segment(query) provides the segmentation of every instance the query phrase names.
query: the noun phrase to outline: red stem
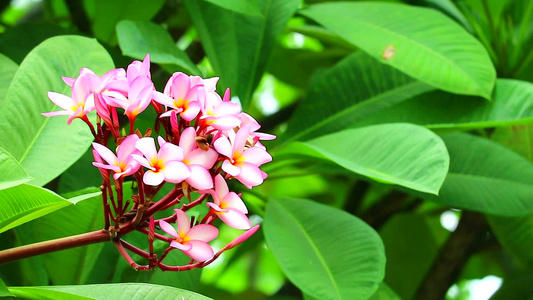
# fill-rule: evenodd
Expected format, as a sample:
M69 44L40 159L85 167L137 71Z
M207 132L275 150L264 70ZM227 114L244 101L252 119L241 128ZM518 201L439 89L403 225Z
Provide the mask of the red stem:
M51 240L19 247L0 251L0 265L5 263L38 255L61 250L97 243L111 240L109 233L104 230L100 230L77 235Z

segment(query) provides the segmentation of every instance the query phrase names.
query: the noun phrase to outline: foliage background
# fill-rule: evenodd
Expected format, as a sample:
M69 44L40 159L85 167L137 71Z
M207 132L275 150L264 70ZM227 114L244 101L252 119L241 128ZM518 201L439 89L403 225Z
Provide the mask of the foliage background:
M49 121L39 115L53 107L46 98L46 91L67 92L59 76L75 76L81 67L90 67L99 74L113 67L122 67L151 53L153 81L160 90L171 73L181 71L206 77L220 76L220 89L230 86L245 110L260 121L263 131L277 134L279 139L267 144L275 160L264 168L270 175L265 183L252 191L240 189L256 223L262 223L264 230L208 268L180 273L136 272L119 256L111 244L97 244L39 256L0 266L0 275L13 294L42 298L59 285L139 282L182 288L217 299L437 299L524 299L531 297L533 256L533 67L533 2L525 0L446 0L364 1L278 0L231 1L197 0L84 0L0 1L0 156L3 180L0 184L1 248L5 248L101 229L101 210L95 190L102 182L87 150L92 138L82 123L65 126L63 118ZM138 289L136 297L153 297L142 284L109 286L84 286L56 289L61 292L100 298ZM238 233L223 227L219 248ZM151 126L155 114L138 121L145 127ZM160 292L172 299L176 291ZM50 290L29 288L33 286L50 286ZM183 263L183 257L175 256L176 263Z

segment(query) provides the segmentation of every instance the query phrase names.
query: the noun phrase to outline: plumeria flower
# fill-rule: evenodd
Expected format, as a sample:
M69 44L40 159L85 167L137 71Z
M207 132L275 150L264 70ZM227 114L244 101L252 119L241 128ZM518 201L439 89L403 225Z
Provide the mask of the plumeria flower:
M97 75L91 70L87 68L82 68L80 71L80 76L86 76L90 79L89 82L89 90L93 93L102 93L108 91L120 91L126 94L127 88L126 73L124 69L120 68L114 69L107 72L101 77ZM69 86L72 87L77 78L62 77L63 81Z
M72 120L76 118L85 118L88 113L95 109L94 102L94 96L90 90L90 83L91 79L89 73L84 73L77 78L73 84L71 91L71 97L55 92L48 92L48 96L51 101L58 106L65 110L42 113L42 115L47 117L63 115L68 115L67 124L71 124Z
M182 161L184 157L182 149L174 144L166 142L162 137L158 137L158 141L160 146L159 153L156 149L154 139L150 137L145 137L138 140L135 147L145 156L132 154L133 158L149 170L143 175L143 182L149 185L156 186L160 184L164 181L172 183L180 183L191 175L190 169Z
M217 152L227 157L222 164L222 169L228 174L236 178L242 183L249 188L260 185L266 177L266 173L260 170L259 167L263 164L272 160L271 155L265 150L260 147L245 147L250 131L250 126L245 126L240 128L231 141L226 136L221 136L214 142L214 146Z
M196 138L197 137L195 129L192 127L188 127L181 134L179 143L179 147L183 149L184 155L183 163L184 163L190 168L191 176L185 180L188 184L197 189L202 190L213 188L213 182L212 177L208 170L212 168L218 158L218 154L214 149L210 148L203 150L197 147Z
M105 146L97 143L92 143L92 145L97 154L107 162L107 165L99 162L93 162L93 165L99 168L111 170L115 173L113 176L115 180L119 178L133 174L140 168L140 164L135 160L133 159L132 154L141 154L141 152L135 148L136 143L140 138L134 134L125 138L117 148L117 156Z
M239 196L234 192L230 192L226 182L220 174L215 177L215 189L213 190L205 191L213 196L214 203L208 202L207 205L212 208L222 221L231 227L238 229L249 229L251 226L250 222L246 215L248 211L245 205Z
M226 89L223 100L217 94L216 97L208 97L204 88L199 88L198 92L200 101L202 102L202 113L201 120L205 126L210 126L219 130L227 130L232 129L240 125L241 121L238 116L241 111L241 106L236 103L230 102L230 88Z
M198 114L201 108L201 104L198 100L198 89L203 86L203 82L199 76L192 77L180 72L178 72L173 74L165 86L164 94L154 90L154 100L159 103L176 110L184 120L189 121L193 120ZM171 111L162 114L161 117L165 117L170 116Z
M276 136L274 135L265 133L257 132L256 131L261 128L261 126L253 117L246 113L242 112L238 115L241 121L240 127L249 126L250 126L250 133L249 135L251 139L250 144L253 145L259 140L272 140L276 138Z
M163 220L159 220L159 225L163 231L175 238L169 245L184 252L184 254L199 262L205 261L214 256L214 251L208 243L217 237L219 232L217 228L208 224L201 224L191 227L189 218L185 212L179 209L175 209L177 216L178 231L171 225Z
M122 107L125 111L124 115L127 115L130 120L134 119L137 115L146 109L152 100L152 93L154 90L154 86L151 80L145 76L138 76L130 83L128 91L128 97L126 97L120 93L116 92L109 92L103 95L106 102L108 104L115 107Z
M127 76L128 82L131 84L138 76L146 77L151 80L150 65L150 57L148 53L143 60L142 62L138 61L134 61L128 66L127 71Z

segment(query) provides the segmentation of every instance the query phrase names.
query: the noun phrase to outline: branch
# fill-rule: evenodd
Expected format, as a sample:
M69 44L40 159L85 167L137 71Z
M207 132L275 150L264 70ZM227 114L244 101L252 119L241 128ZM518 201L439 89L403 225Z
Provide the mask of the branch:
M464 211L457 228L449 237L443 246L424 280L418 290L414 298L416 300L437 300L444 299L449 288L457 279L463 267L470 257L473 254L479 249L479 245L482 244L487 236L488 225L486 219L482 214L474 212Z
M103 230L99 230L90 232L73 236L56 239L9 249L0 251L0 265L6 263L17 260L51 252L97 243L111 240L109 233Z

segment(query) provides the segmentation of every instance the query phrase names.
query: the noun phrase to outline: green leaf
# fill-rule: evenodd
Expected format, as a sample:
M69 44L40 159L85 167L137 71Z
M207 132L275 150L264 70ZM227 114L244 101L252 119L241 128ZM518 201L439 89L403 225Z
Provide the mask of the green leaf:
M57 25L48 23L29 21L31 22L25 22L14 27L10 28L0 35L0 51L14 61L15 63L20 64L28 53L39 44L50 37L74 33L72 31Z
M47 215L38 219L33 222L33 233L35 238L35 242L39 242L89 232L103 228L103 221L102 202L100 193L93 194L94 196L80 203L65 208ZM84 284L90 272L95 265L95 261L103 246L101 242L96 244L64 250L43 255L43 262L47 270L53 284Z
M492 216L486 216L493 231L500 242L511 255L515 259L519 262L520 266L526 270L531 270L533 266L533 215L529 215L523 217L511 218Z
M460 26L441 13L431 9L398 4L362 2L351 2L349 3L330 3L311 5L300 11L301 14L312 19L363 50L380 61L390 65L417 79L449 92L470 95L477 95L490 99L491 92L496 78L496 73L489 56L481 43L468 33Z
M351 171L381 182L400 185L415 190L437 194L446 176L449 163L449 159L445 145L439 137L427 129L411 124L397 123L399 124L385 124L345 130L335 133L326 135L306 142L297 142L292 146L287 148L284 152L299 154L330 160Z
M247 14L249 15L260 16L262 15L261 9L259 7L257 0L207 0L205 1L226 9L234 11L238 13Z
M139 59L144 59L145 55L149 53L151 62L162 64L170 64L175 65L191 74L200 75L200 71L184 52L178 48L167 30L159 25L145 21L140 21L136 22L127 20L123 20L118 23L116 28L119 44L123 54L129 56Z
M439 246L432 232L427 218L423 215L409 214L395 214L383 227L379 232L385 247L386 251L387 262L384 281L403 299L413 299L418 288L427 274L439 250ZM404 275L409 273L409 277Z
M474 31L473 30L470 25L468 21L465 17L457 7L451 0L418 0L416 4L421 4L427 6L432 7L439 10L447 15L452 18L470 32Z
M362 52L350 55L316 79L311 85L307 99L300 104L289 122L287 130L284 136L284 141L297 140L304 140L355 126L357 121L365 118L369 115L387 107L433 89L428 85L415 80L388 66L381 64Z
M72 205L70 201L46 189L25 184L24 184L0 191L0 233L17 226L50 213L61 208Z
M0 181L0 190L12 187L23 183L32 179L28 176L22 167L15 158L5 150L0 147L0 174L2 174Z
M508 79L497 79L492 101L488 102L478 97L462 96L439 91L429 92L382 110L369 117L358 122L358 126L383 123L400 122L406 122L418 124L433 129L445 129L454 128L467 129L510 125L533 121L533 84L523 81Z
M502 216L523 216L533 212L533 164L514 152L486 139L463 133L457 133L442 136L450 156L450 165L449 172L442 186L438 197L426 194L423 197L448 206Z
M383 245L377 233L369 226L359 219L343 211L328 206L305 200L281 198L271 199L267 205L264 227L265 237L268 245L286 276L304 293L319 299L367 299L372 295L384 278L385 258Z
M149 300L153 299L162 300L174 300L183 298L187 300L204 300L211 299L196 293L171 287L141 283L120 283L118 284L75 285L67 286L53 286L31 287L9 287L10 292L16 295L32 299L41 299L44 297L50 297L50 299L93 299L100 300L117 299L140 300Z
M86 124L79 120L75 120L70 126L66 124L66 116L46 118L40 114L58 109L47 97L47 91L54 91L70 96L70 88L62 81L61 76L77 77L81 68L90 68L99 75L113 68L113 61L104 48L93 39L77 36L61 36L48 39L30 52L19 68L13 80L0 112L0 127L4 133L0 137L0 146L13 155L19 162L29 175L35 179L30 182L35 185L44 185L59 175L78 159L90 145L93 138Z
M0 297L4 297L13 296L9 291L9 290L3 280L0 277Z
M117 41L115 34L115 27L121 20L148 21L152 19L163 6L165 1L163 0L154 0L150 1L140 0L116 0L112 1L102 0L95 0L94 22L92 24L95 37L112 45L116 45Z
M233 95L237 95L244 109L249 105L252 94L261 79L277 37L285 27L286 23L296 10L301 1L295 0L259 0L262 16L244 15L204 1L194 0L185 0L185 5L198 32L203 46L214 69L221 79L220 88L230 87Z
M18 65L6 56L0 53L0 105L2 105L2 101L4 100L8 90L10 84L18 68Z
M370 300L401 300L401 299L386 283L382 282L379 286L375 293L368 299Z

